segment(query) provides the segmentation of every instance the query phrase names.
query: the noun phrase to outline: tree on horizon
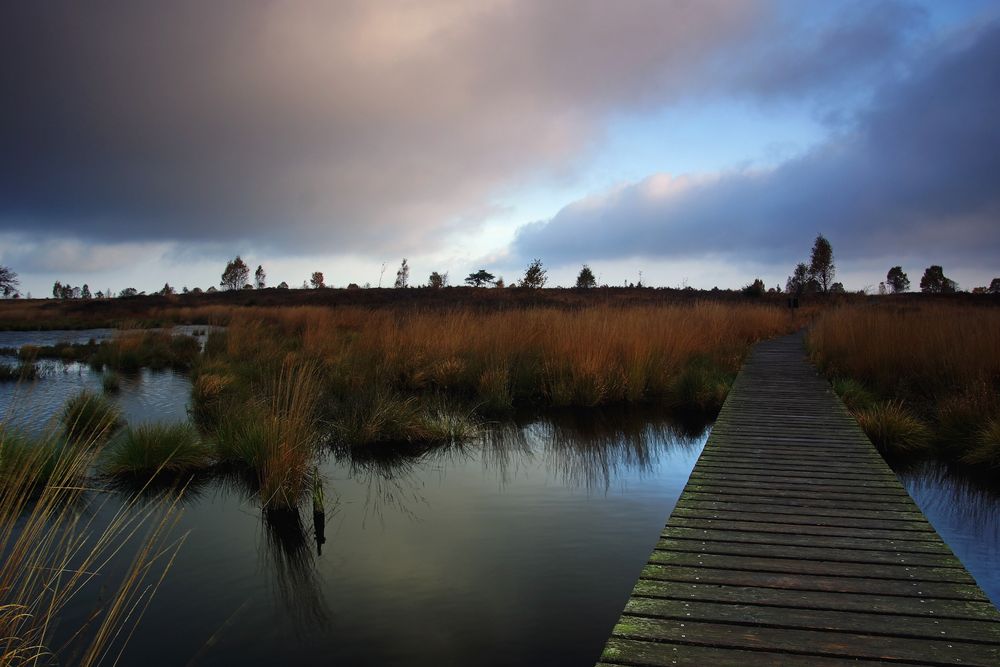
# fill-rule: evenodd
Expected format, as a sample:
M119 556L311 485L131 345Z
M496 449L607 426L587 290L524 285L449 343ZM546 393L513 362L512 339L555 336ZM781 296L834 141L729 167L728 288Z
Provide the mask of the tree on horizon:
M435 271L430 274L428 283L429 287L437 289L447 286L448 282L448 272L440 273Z
M532 289L539 289L543 287L547 281L547 272L543 267L541 260L536 257L529 265L525 272L524 276L520 282L521 287Z
M495 282L495 275L483 269L481 269L476 272L471 273L466 277L464 282L473 287L481 287Z
M394 284L394 288L400 289L408 287L409 272L410 270L406 258L403 258L400 267L397 271L396 278Z
M324 276L323 272L316 271L311 274L310 281L309 281L312 288L317 289L325 288L325 283Z
M806 263L798 263L795 268L792 275L787 278L785 291L796 296L801 296L813 286L810 284L809 267Z
M952 293L956 292L958 287L956 282L948 278L944 275L942 266L938 265L932 265L926 269L920 281L920 288L923 293Z
M893 293L902 293L907 291L910 286L910 282L906 273L903 271L901 266L894 266L889 269L886 278L886 285L888 285Z
M238 254L232 261L228 262L224 271L221 277L220 285L228 290L235 290L242 289L247 282L249 275L249 268Z
M832 247L828 240L820 233L816 238L812 249L808 275L815 280L821 291L825 294L829 293L836 271L833 259Z
M596 279L592 271L588 265L584 263L576 279L576 287L586 289L596 287Z
M17 288L19 284L18 274L8 267L0 265L0 293L6 297L17 294L18 292Z
M257 289L264 289L266 285L266 273L262 266L263 265L258 265L254 275L255 275L255 285Z

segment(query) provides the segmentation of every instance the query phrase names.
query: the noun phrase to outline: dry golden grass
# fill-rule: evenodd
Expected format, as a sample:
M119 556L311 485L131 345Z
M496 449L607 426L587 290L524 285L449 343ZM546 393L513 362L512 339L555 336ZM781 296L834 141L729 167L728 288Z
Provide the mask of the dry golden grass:
M816 361L831 373L859 379L880 391L894 391L901 388L916 395L931 396L973 386L984 381L993 382L1000 376L1000 308L937 304L907 307L877 306L849 306L828 310L819 316L809 335L810 345Z
M286 351L320 363L327 377L335 377L345 390L355 390L376 383L407 391L438 389L474 395L491 404L508 404L513 400L530 400L551 405L592 405L663 398L670 394L672 382L693 359L708 360L717 368L734 373L752 342L794 330L799 322L780 308L762 305L703 303L699 304L627 307L597 306L573 310L546 308L483 312L466 309L441 312L305 308L247 310L233 316L228 328L228 359L261 361L263 357Z
M969 446L977 431L991 419L1000 415L1000 308L951 304L929 303L902 307L891 305L847 306L826 311L818 317L809 335L809 344L813 358L829 376L852 379L885 398L902 402L933 426L938 444L959 454Z
M60 446L55 434L36 439L11 432L0 423L0 458L3 477L0 487L0 550L5 556L0 568L0 665L51 664L99 665L117 662L131 632L170 564L180 542L168 543L168 533L177 515L176 503L142 502L138 496L124 503L106 523L87 504L95 492L87 486L87 474L99 454L99 443L70 447ZM137 551L112 597L80 627L59 627L60 644L54 642L62 611L84 587L105 575L110 563L122 556L127 547ZM115 584L108 581L109 589L115 591Z

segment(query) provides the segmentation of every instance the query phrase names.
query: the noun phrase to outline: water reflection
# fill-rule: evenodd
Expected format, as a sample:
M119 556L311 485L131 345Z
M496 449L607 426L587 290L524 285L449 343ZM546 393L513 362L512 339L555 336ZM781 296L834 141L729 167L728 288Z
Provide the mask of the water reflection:
M274 596L287 616L297 636L305 636L325 626L330 614L323 592L323 585L320 574L316 566L316 555L313 548L315 535L311 526L307 527L298 509L287 510L267 509L261 512L261 563L264 574L272 583Z
M366 515L382 520L388 511L416 520L420 509L428 504L423 492L429 470L445 471L478 459L485 474L493 478L501 492L524 475L535 474L541 469L551 481L565 487L582 489L589 493L607 493L615 484L656 474L664 455L681 453L687 457L696 457L707 437L708 424L681 424L666 419L662 413L633 409L565 411L539 416L520 417L508 422L488 424L480 438L470 442L431 446L413 445L384 445L336 450L333 458L347 468L350 479L367 489L364 504Z
M921 509L994 603L1000 607L1000 484L994 475L938 462L925 461L905 465L893 461L893 467L903 484Z
M37 433L59 414L68 399L83 389L102 393L102 373L94 371L84 364L48 361L40 363L42 370L38 378L30 382L16 383L0 383L0 421ZM144 369L138 373L121 376L121 390L111 397L118 405L127 422L134 424L156 421L184 421L188 419L187 408L190 397L190 380L184 375L170 370L154 371Z
M533 435L543 443L542 451L548 466L557 473L564 484L606 493L616 479L623 479L625 471L634 471L641 477L651 474L656 468L662 454L668 450L683 450L689 453L697 453L705 438L706 423L693 433L690 425L682 426L675 422L665 420L662 414L651 414L647 411L633 411L617 410L612 412L606 411L587 411L561 412L536 424L532 429L517 431Z

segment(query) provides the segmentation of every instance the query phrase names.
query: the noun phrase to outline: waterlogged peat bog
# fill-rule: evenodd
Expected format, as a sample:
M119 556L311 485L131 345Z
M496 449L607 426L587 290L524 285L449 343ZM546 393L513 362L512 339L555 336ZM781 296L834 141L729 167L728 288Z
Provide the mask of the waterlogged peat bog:
M308 505L298 510L262 511L253 488L237 475L193 479L187 488L177 532L189 535L128 647L129 664L245 664L339 662L350 664L438 664L451 661L499 665L542 660L550 664L585 664L592 661L625 600L629 587L682 487L707 435L706 424L665 421L653 410L625 409L595 412L565 411L548 416L518 415L486 427L480 438L459 444L329 452L319 464L327 515L318 525ZM166 370L142 378L142 384L124 384L116 400L129 406L132 392L173 397L174 404L161 404L166 414L177 415L189 401L181 378ZM95 606L100 592L90 590L67 610L67 627ZM122 411L133 419L162 418L154 411ZM61 383L67 378L53 374L37 382ZM76 383L88 373L82 369L68 376ZM99 515L108 516L115 508L105 505Z
M0 384L5 448L73 433L82 424L109 424L68 439L101 442L88 470L89 513L97 524L113 522L118 509L134 500L175 503L182 511L170 535L185 538L126 648L129 664L244 664L338 662L353 664L590 664L597 658L704 445L713 418L754 342L793 331L813 317L766 304L698 303L487 312L246 307L214 312L212 323L152 331L6 332L3 363L13 366L30 358L36 374ZM989 466L970 467L935 437L918 450L887 446L884 451L918 504L993 601L1000 599L1000 504ZM877 394L870 377L839 363L826 325L813 328L808 344L850 409L865 408ZM57 643L105 603L103 587L92 581L61 610L62 623L46 641ZM134 540L103 570L102 581L119 581L142 544ZM786 487L804 463L785 445L783 459L772 461ZM969 363L965 377L952 373L950 387L983 376ZM854 304L819 314L819 318L850 317ZM924 429L939 434L933 418L922 412Z

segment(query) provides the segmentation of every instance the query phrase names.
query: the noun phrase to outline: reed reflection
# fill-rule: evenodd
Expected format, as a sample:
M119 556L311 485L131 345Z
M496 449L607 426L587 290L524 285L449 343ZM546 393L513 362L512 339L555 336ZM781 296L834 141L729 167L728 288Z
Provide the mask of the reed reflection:
M298 637L327 626L330 614L323 592L323 583L317 567L314 546L316 538L312 521L308 526L298 509L266 509L261 511L261 559L264 571L269 575L276 599L287 614L290 624Z
M923 461L904 467L894 466L895 471L909 491L917 500L923 510L928 513L950 515L967 530L981 536L987 543L996 544L1000 539L1000 483L993 475L976 473L966 467L931 461Z
M694 452L703 445L707 424L703 422L698 426L666 419L647 410L619 409L594 411L561 411L549 414L526 425L510 424L496 427L482 442L484 467L495 471L502 486L508 484L521 466L530 467L534 458L541 457L548 472L563 485L585 489L589 492L605 492L628 474L638 473L640 477L654 472L662 457L672 452Z
M546 472L562 485L585 489L589 492L607 492L618 480L637 473L639 477L654 473L664 456L674 453L692 454L702 447L707 434L708 424L705 420L675 421L649 410L633 409L561 411L540 416L522 416L507 422L489 425L476 441L431 447L404 445L340 451L337 458L348 463L352 479L367 487L366 508L380 516L387 509L415 516L413 508L426 502L420 490L428 478L428 469L445 471L460 462L478 459L484 470L495 476L501 490L511 485L521 473L538 469L540 460Z

